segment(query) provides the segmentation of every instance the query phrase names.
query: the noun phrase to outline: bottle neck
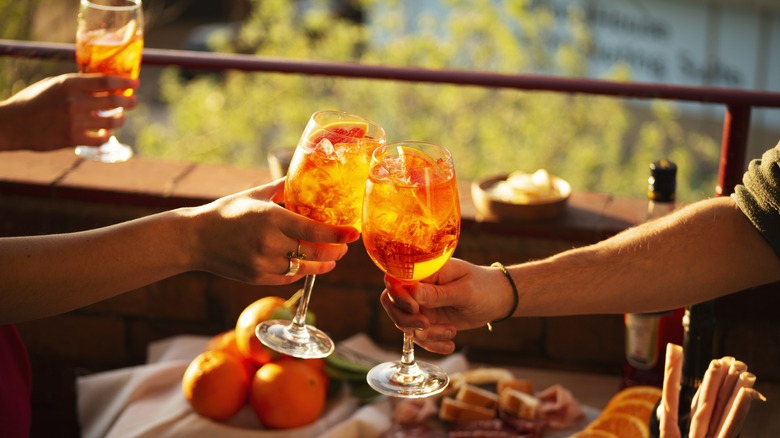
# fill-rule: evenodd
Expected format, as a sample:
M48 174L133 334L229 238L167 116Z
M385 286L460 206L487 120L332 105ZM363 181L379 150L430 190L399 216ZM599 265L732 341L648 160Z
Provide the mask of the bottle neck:
M665 200L663 201L655 199L649 199L647 209L647 220L652 220L666 215L670 213L675 210L676 206L674 200L667 201Z

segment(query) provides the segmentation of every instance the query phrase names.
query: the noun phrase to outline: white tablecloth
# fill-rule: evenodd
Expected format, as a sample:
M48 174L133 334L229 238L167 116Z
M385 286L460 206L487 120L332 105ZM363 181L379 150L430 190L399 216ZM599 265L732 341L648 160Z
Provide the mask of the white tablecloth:
M346 392L329 400L323 415L317 422L302 428L279 431L263 430L250 407L246 405L230 422L222 423L203 418L192 411L181 390L181 378L191 360L201 352L210 338L198 336L176 336L149 345L148 364L90 375L77 379L78 412L84 438L123 437L242 437L283 438L316 437L320 438L379 437L390 425L390 404L386 398L361 408L357 400ZM379 361L400 359L400 344L397 353L378 349L366 335L358 334L343 342L351 348ZM437 363L450 373L466 370L469 364L461 354L453 354Z

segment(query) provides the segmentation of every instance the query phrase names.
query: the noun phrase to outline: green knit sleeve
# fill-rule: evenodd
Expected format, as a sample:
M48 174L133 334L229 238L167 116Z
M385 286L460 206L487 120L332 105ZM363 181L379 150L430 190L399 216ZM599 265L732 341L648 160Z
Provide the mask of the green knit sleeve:
M775 147L765 152L760 159L752 160L743 178L743 183L735 188L734 198L740 208L775 251L780 258L780 142Z

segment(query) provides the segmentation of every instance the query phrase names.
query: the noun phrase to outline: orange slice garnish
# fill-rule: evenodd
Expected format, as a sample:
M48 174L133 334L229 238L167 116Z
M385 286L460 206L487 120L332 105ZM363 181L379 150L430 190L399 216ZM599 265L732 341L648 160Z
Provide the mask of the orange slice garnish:
M364 122L354 121L341 121L328 124L312 133L309 138L309 141L312 146L319 144L322 140L327 139L333 144L344 143L355 143L366 136L368 128L368 124Z
M647 423L640 420L636 416L620 413L603 413L587 426L586 430L601 430L609 432L623 438L649 438L649 427Z
M637 418L644 423L647 424L652 416L655 403L639 398L624 398L622 399L610 404L603 412L604 414L609 413L619 413L631 415Z
M663 391L659 388L654 386L644 385L645 386L640 385L626 388L617 393L608 403L605 409L606 410L612 405L628 399L636 400L643 400L649 402L654 405L661 397Z
M568 438L621 438L615 434L605 430L589 430L588 429L575 433Z

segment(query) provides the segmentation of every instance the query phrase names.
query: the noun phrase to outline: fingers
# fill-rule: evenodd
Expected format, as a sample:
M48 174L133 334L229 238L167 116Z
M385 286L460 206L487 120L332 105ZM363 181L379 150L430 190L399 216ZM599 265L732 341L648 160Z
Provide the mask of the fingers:
M278 204L282 204L284 201L284 186L287 178L282 178L272 183L274 188L275 186L277 189L271 198L271 201Z
M137 99L133 91L138 87L139 81L117 76L109 76L101 74L77 74L62 76L63 86L70 97L71 104L71 110L74 114L83 113L92 113L97 111L121 107L127 109L137 106Z
M300 278L306 275L315 275L327 273L334 269L336 265L336 261L341 259L346 253L348 249L346 244L325 244L309 242L298 239L290 239L286 245L290 249L286 253L286 266L282 272L282 276ZM291 276L290 271L296 272Z
M414 343L431 352L441 354L449 354L453 352L455 348L454 338L457 332L456 328L448 324L430 324L430 318L425 314L420 312L414 313L410 313L406 312L395 305L392 298L390 290L385 290L380 297L380 301L388 315L398 328L402 331L414 330Z
M448 337L442 334L449 331L446 329L438 329L433 326L430 330L422 331L415 331L414 336L414 342L421 347L433 353L442 354L451 354L455 349L455 343L452 339L452 337ZM437 339L435 335L439 332L442 333L441 339Z
M305 221L290 222L291 232L295 235L300 236L301 240L317 243L335 243L344 244L354 242L360 238L360 234L358 230L351 226L341 226L325 224L306 218L301 218Z
M101 129L115 129L120 127L124 124L125 118L123 111L113 117L103 117L97 114L97 112L82 112L84 111L74 114L72 126L74 131L79 131L90 130L95 131Z
M138 88L139 84L138 80L118 76L108 75L97 73L90 73L86 74L80 74L64 75L64 80L67 86L80 91L88 93L113 93L130 89L134 90Z
M312 243L337 244L344 244L354 242L360 238L360 232L352 226L340 226L321 223L285 209L285 216L280 227L284 233L292 238ZM245 192L254 199L279 203L283 202L283 194L285 178L281 178L273 182L256 187Z
M298 246L292 246L290 251L294 253L300 258L310 261L333 261L340 260L346 253L348 249L346 245L342 244L317 244L301 240L296 242Z
M91 111L89 112L81 112L74 114L72 123L68 127L70 133L69 140L69 144L77 145L98 146L105 143L115 130L123 126L125 119L124 112L112 117L102 117Z
M281 254L277 250L268 255L258 256L252 265L239 264L238 268L231 271L235 273L231 275L217 268L209 271L250 284L269 285L283 285L293 283L309 275L318 275L328 273L335 268L336 262L331 260L321 261L315 261L306 259L292 258Z
M295 277L297 280L308 275L315 275L324 274L331 271L336 266L336 262L321 262L301 261L299 269ZM287 267L282 274L284 276L287 272Z
M359 232L351 227L335 227L314 221L285 209L270 200L283 189L284 179L279 180L222 198L204 206L193 208L190 213L204 220L201 229L220 229L222 233L207 232L202 254L217 253L219 257L203 257L195 263L205 265L210 272L224 272L224 276L241 279L252 284L287 284L297 281L307 275L322 274L332 271L348 249L347 242L359 239ZM227 246L224 239L231 240L233 249L230 253L223 250ZM296 260L291 262L293 255Z
M380 302L388 315L397 327L403 330L414 329L425 329L429 327L430 323L427 317L418 311L416 304L413 306L406 304L408 297L408 293L406 293L385 289L380 296ZM415 311L406 310L414 307ZM402 297L406 294L406 298ZM400 305L398 303L405 303Z
M83 94L82 98L72 100L71 109L74 113L94 113L101 110L106 110L116 108L130 109L137 105L137 99L135 95L127 96L120 94L109 94L97 96Z
M101 118L108 121L114 117L106 117L98 115L98 111L105 111L117 108L131 109L137 105L137 97L134 95L126 96L122 94L105 94L99 95L83 93L69 96L68 109L74 119L80 116L88 116L92 118Z
M353 227L349 226L344 226L330 225L315 221L287 210L285 210L287 214L287 219L282 226L282 231L289 236L294 236L303 241L314 243L337 244L344 244L353 242L359 239L360 235L359 231Z
M286 180L285 178L281 178L274 181L253 188L246 191L247 195L253 199L272 202L276 204L282 204L284 200L284 185Z
M274 284L287 284L295 282L308 275L318 275L327 273L334 269L336 265L334 261L318 262L305 261L298 259L285 259L284 267L280 269ZM294 272L293 276L290 272ZM298 260L298 262L293 261Z
M405 285L399 280L389 275L385 275L384 280L387 290L386 288L387 297L392 305L407 313L417 313L419 310L419 305L417 301L413 299L406 285Z
M462 309L470 306L475 298L472 284L470 284L470 278L478 267L459 259L453 257L445 263L443 267L432 276L426 279L411 291L412 298L421 306L430 308L453 307ZM456 291L460 293L452 293Z
M109 138L111 134L111 131L102 129L97 133L92 133L83 130L72 133L70 143L75 145L94 146L99 146L105 143Z

